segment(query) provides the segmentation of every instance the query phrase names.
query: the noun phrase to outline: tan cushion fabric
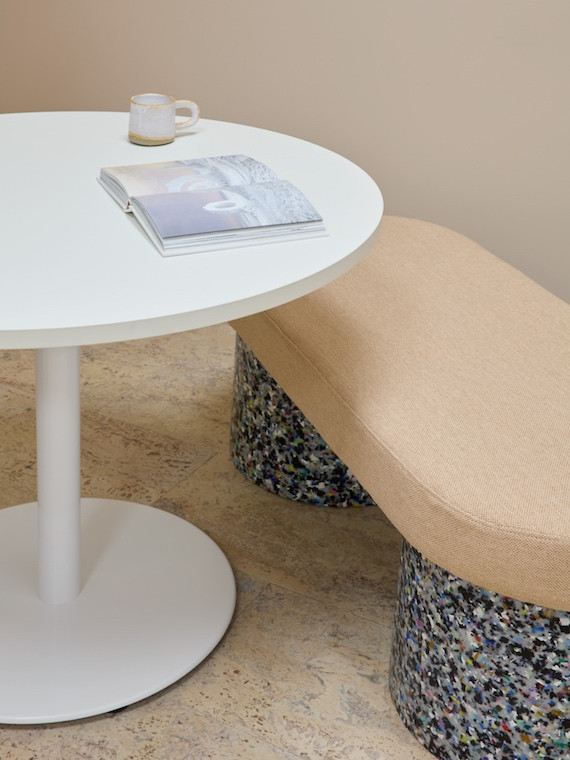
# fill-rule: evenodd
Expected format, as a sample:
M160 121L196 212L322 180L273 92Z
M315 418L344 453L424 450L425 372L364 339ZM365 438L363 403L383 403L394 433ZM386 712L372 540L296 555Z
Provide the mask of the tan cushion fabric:
M286 305L231 323L240 335L369 492L398 530L422 553L447 570L479 586L523 600L558 609L570 610L570 307L467 238L434 224L386 216L372 251L354 269L326 287Z

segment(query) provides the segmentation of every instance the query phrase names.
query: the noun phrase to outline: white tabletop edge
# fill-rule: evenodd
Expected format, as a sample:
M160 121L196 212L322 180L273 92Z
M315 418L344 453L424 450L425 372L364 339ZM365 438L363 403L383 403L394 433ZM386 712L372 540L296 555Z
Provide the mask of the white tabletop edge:
M150 337L220 323L272 307L301 296L321 286L348 270L366 253L382 220L383 198L375 182L355 164L333 152L300 139L258 128L201 119L193 134L155 150L131 145L126 138L127 114L102 112L42 112L0 115L0 144L4 146L3 226L6 230L5 245L0 253L4 278L5 297L0 304L0 348L41 348L102 343ZM102 166L157 161L241 151L270 163L281 177L296 182L322 212L330 234L328 238L248 247L231 251L162 258L149 241L95 181Z

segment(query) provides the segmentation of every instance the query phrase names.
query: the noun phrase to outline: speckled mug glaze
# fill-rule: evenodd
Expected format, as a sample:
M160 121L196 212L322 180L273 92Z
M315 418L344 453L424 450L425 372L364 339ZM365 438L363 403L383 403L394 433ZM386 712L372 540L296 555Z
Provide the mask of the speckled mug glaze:
M172 142L179 131L195 125L199 118L199 108L195 102L188 100L177 100L172 96L155 93L148 93L133 96L131 99L128 136L130 141L136 144L147 146L153 146L165 144ZM176 122L176 110L185 109L190 111L190 117Z

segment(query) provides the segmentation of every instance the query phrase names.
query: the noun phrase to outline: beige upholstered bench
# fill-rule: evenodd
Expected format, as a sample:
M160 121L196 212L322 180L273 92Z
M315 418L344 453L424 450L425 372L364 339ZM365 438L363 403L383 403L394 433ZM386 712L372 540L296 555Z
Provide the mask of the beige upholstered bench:
M392 696L403 720L432 753L441 758L570 758L570 491L570 307L467 238L434 224L386 216L371 253L351 271L331 284L297 301L232 323L239 336L233 442L237 466L255 480L291 498L312 498L311 481L322 485L315 501L337 503L339 490L351 494L347 503L375 501L404 537L391 680Z

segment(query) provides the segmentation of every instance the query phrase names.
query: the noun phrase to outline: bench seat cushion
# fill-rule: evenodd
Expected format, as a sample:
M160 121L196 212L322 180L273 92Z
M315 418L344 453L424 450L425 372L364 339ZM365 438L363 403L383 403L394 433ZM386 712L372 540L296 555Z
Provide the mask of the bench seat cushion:
M461 578L491 591L559 610L570 610L570 306L464 236L428 222L386 216L372 250L356 267L326 287L286 305L232 322L234 328L407 540L428 559Z

